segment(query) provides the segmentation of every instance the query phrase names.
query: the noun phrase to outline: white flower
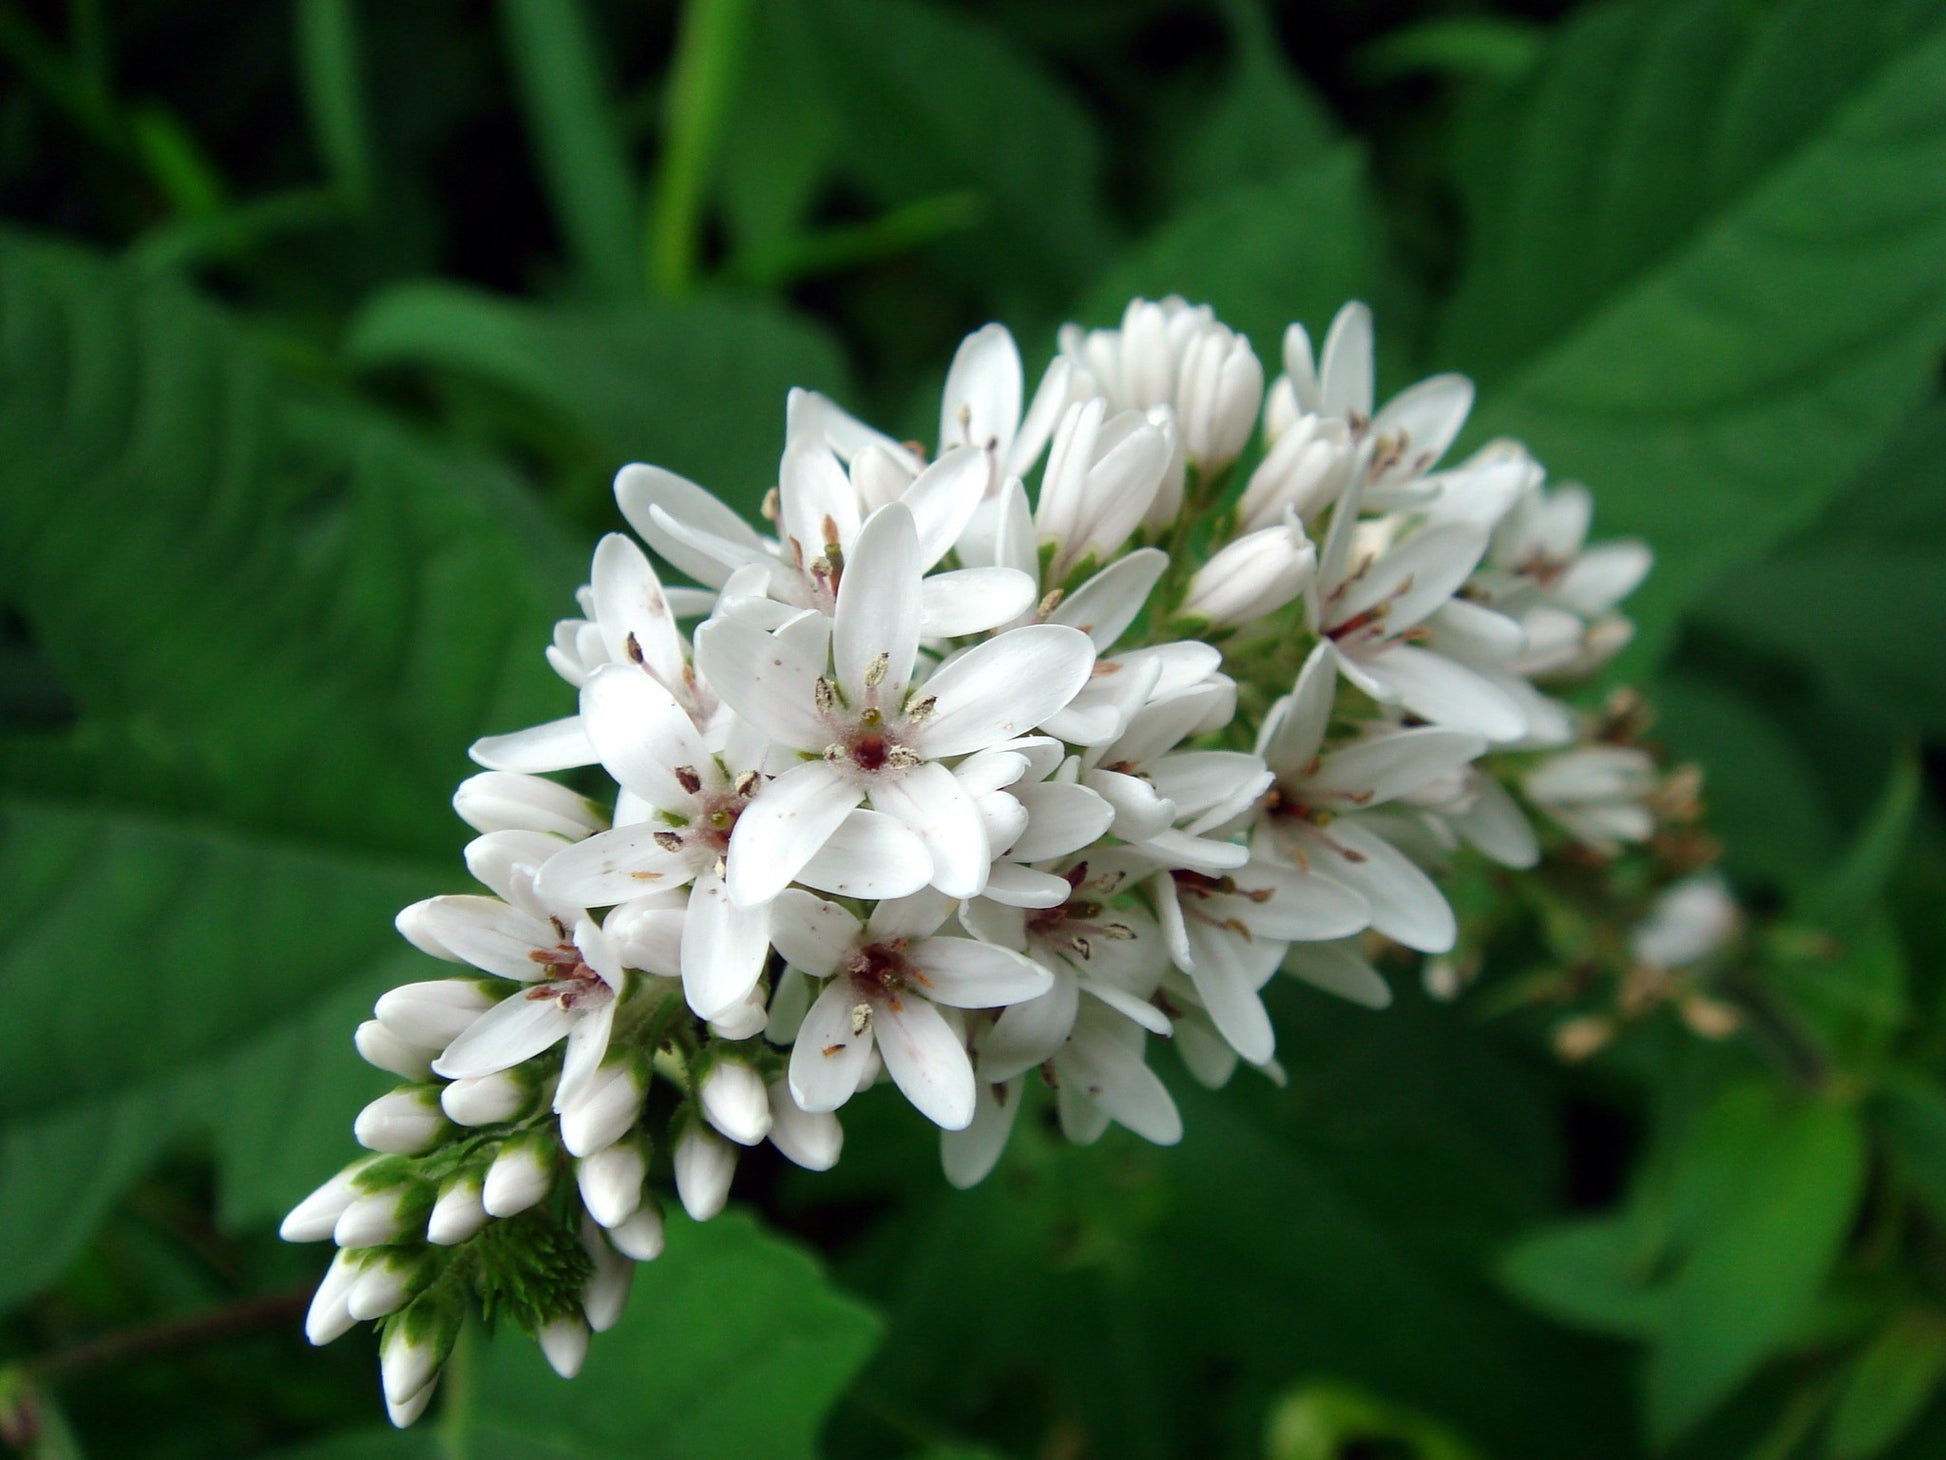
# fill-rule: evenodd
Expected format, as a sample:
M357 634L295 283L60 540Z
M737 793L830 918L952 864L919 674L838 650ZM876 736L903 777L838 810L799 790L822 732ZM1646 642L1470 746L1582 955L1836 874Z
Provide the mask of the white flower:
M1315 520L1347 489L1357 456L1345 421L1306 414L1289 423L1270 444L1262 460L1253 471L1238 506L1238 524L1245 532L1275 525L1289 508L1307 523Z
M1109 415L1109 403L1098 396L1070 405L1060 420L1042 476L1039 498L1034 515L1035 542L1052 548L1043 581L1047 587L1060 584L1072 569L1088 559L1104 562L1116 556L1144 519L1164 483L1172 449L1173 426L1157 424L1136 410Z
M1698 963L1731 944L1742 930L1742 911L1719 876L1701 873L1668 886L1657 897L1647 916L1630 933L1630 950L1637 962L1665 969L1677 969Z
M737 1162L737 1149L699 1123L691 1123L677 1140L673 1154L673 1170L679 1197L687 1214L696 1221L708 1221L720 1213L726 1204Z
M806 1112L835 1111L858 1089L865 1063L876 1050L895 1082L922 1114L947 1129L965 1126L973 1115L974 1081L958 1022L940 1010L996 1008L1034 997L1048 990L1053 978L1046 969L1017 952L970 938L937 935L954 903L930 892L878 904L864 925L837 904L790 891L776 905L775 940L791 966L810 976L830 979L803 1018L792 1053L789 1082L794 1099Z
M1001 476L1024 476L1044 449L1070 390L1072 362L1058 356L1050 366L1022 419L1023 371L1018 348L1006 327L991 323L965 337L954 356L942 396L939 441L942 455L954 446L969 445L993 454Z
M1632 747L1589 744L1543 758L1521 778L1521 790L1529 800L1589 848L1606 856L1617 855L1623 843L1646 841L1654 832L1655 818L1647 803L1657 786L1656 764L1646 751Z
M1444 952L1453 945L1457 929L1451 909L1435 884L1414 862L1364 821L1361 814L1462 768L1485 750L1485 741L1470 732L1444 728L1388 729L1325 753L1322 747L1334 707L1335 685L1329 646L1322 645L1308 658L1290 694L1272 705L1260 733L1260 751L1276 780L1262 817L1259 846L1267 837L1283 856L1313 876L1352 889L1369 907L1371 926L1388 937L1421 951Z
M929 860L928 881L953 896L973 896L983 888L992 857L978 809L943 762L1020 735L1065 706L1087 680L1095 655L1085 635L1061 625L1032 625L1004 632L951 659L928 677L917 679L920 606L918 550L910 512L894 503L871 517L842 576L829 645L829 672L821 636L810 650L788 634L767 634L735 621L716 620L698 631L698 654L707 675L736 713L768 736L780 752L811 756L764 785L741 811L727 849L727 889L739 908L766 903L802 872L861 800L918 838ZM889 883L911 867L910 839L878 836L887 823L874 821L853 855Z

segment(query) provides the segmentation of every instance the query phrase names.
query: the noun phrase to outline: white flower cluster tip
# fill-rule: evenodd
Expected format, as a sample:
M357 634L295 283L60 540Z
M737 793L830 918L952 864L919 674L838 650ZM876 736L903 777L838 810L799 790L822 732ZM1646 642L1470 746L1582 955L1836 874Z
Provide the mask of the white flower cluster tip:
M809 392L792 393L767 534L685 478L649 465L623 468L615 496L635 535L603 538L579 603L547 654L580 698L570 717L479 742L456 808L479 833L465 860L485 892L430 898L398 917L411 943L466 972L393 990L357 1034L360 1053L407 1082L363 1111L355 1134L372 1153L293 1211L284 1234L340 1245L310 1317L314 1341L382 1319L387 1402L401 1424L425 1408L465 1296L510 1305L564 1373L620 1310L631 1265L661 1251L660 1183L698 1220L723 1208L741 1149L766 1141L812 1170L838 1160L841 1107L883 1079L940 1129L948 1179L969 1186L994 1166L1033 1084L1051 1088L1066 1135L1091 1142L1112 1122L1166 1145L1183 1125L1149 1052L1171 1043L1194 1078L1217 1086L1242 1063L1278 1073L1263 990L1279 971L1375 1008L1391 996L1369 956L1375 939L1436 955L1454 947L1456 919L1432 876L1464 842L1512 867L1539 856L1522 798L1595 847L1647 836L1649 783L1627 751L1578 742L1583 722L1539 685L1586 674L1627 640L1615 606L1649 567L1639 544L1586 549L1587 494L1543 487L1540 467L1509 444L1442 466L1472 402L1467 380L1438 376L1375 405L1369 313L1347 305L1317 352L1294 324L1271 386L1251 345L1199 306L1134 301L1117 330L1069 330L1030 400L1016 343L998 324L969 335L951 366L931 459ZM598 767L610 790L589 800L550 776ZM701 588L664 587L646 547ZM1231 489L1232 467L1260 432L1257 464Z

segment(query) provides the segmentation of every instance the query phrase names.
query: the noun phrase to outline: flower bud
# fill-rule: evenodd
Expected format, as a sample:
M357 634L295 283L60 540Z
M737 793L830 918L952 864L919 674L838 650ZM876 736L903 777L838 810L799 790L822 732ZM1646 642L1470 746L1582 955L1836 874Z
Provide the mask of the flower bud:
M728 1041L738 1041L754 1037L765 1029L767 1018L764 990L760 984L754 988L739 1002L709 1021L710 1032L717 1038Z
M382 1245L392 1242L423 1220L426 1210L422 1189L415 1183L385 1189L358 1197L343 1212L334 1226L333 1238L341 1248L362 1248Z
M366 1158L348 1166L321 1185L290 1211L281 1224L278 1235L287 1242L319 1241L332 1235L335 1225L344 1212L362 1194L357 1178L375 1163L372 1158Z
M1181 613L1184 617L1202 619L1216 626L1233 627L1264 617L1291 602L1310 584L1316 568L1316 553L1293 512L1289 512L1283 525L1249 533L1226 546L1193 575Z
M486 1075L455 1079L444 1086L440 1093L440 1103L447 1117L456 1124L472 1127L496 1124L513 1119L525 1111L532 1101L533 1092L528 1084L510 1071L500 1071Z
M346 1307L352 1320L365 1321L383 1317L399 1309L412 1294L424 1269L423 1260L416 1254L391 1251L371 1255L346 1297Z
M479 1015L498 1002L497 992L486 980L471 978L450 978L410 983L390 990L377 1001L374 1011L379 1021L408 1043L442 1050L468 1028ZM408 908L398 916L402 931L412 909Z
M437 1377L404 1402L394 1402L388 1394L385 1401L388 1418L399 1429L407 1428L418 1420L429 1406L437 1388Z
M1277 525L1288 507L1304 520L1313 521L1345 491L1355 457L1343 421L1304 415L1282 432L1252 474L1239 504L1239 525L1247 532Z
M608 1059L571 1102L557 1105L562 1142L572 1154L584 1157L614 1142L627 1132L640 1116L645 1096L645 1081L639 1060L629 1056L616 1056Z
M741 1145L756 1145L769 1133L772 1123L769 1099L762 1079L749 1065L737 1060L723 1059L712 1065L702 1079L699 1094L703 1115L720 1134Z
M535 1335L539 1345L550 1366L564 1379L572 1379L579 1373L589 1348L590 1326L579 1314L555 1319L541 1327Z
M372 1019L360 1024L354 1034L354 1046L359 1055L369 1064L410 1081L424 1081L430 1077L430 1061L439 1051L414 1044L402 1038L380 1020Z
M805 1169L822 1172L835 1165L842 1149L843 1131L835 1113L827 1112L814 1114L803 1111L790 1094L787 1079L780 1078L767 1088L772 1118L769 1140L784 1156Z
M554 1151L552 1142L539 1132L533 1132L508 1142L502 1147L489 1168L483 1184L482 1205L494 1217L510 1217L535 1205L547 1195L554 1178Z
M333 1258L314 1295L305 1320L305 1335L311 1344L322 1347L353 1327L356 1321L348 1309L347 1300L361 1273L364 1261L362 1254L341 1250Z
M704 1125L692 1122L677 1141L673 1155L674 1173L679 1197L686 1211L695 1221L706 1221L720 1213L726 1204L737 1161L736 1149L713 1134Z
M581 1304L590 1327L594 1332L605 1332L619 1320L632 1285L635 1263L616 1251L600 1229L590 1224L582 1224L580 1236L582 1244L593 1264L593 1269L582 1290Z
M427 1293L388 1320L380 1345L381 1378L388 1406L402 1406L433 1384L451 1351L460 1325L460 1312L433 1293Z
M538 776L502 771L489 771L467 778L456 790L452 805L459 816L481 833L509 830L529 830L553 833L576 841L607 827L607 820L588 799L557 783Z
M659 1205L648 1199L631 1217L608 1232L608 1237L615 1250L636 1262L648 1262L660 1257L665 1245L665 1224Z
M451 1246L465 1241L483 1229L490 1217L483 1203L482 1183L479 1177L469 1173L453 1177L442 1188L429 1216L426 1235L428 1241L436 1245Z
M1248 439L1260 407L1264 385L1263 368L1248 341L1221 324L1211 323L1198 332L1183 350L1175 392L1175 403L1187 457L1207 474L1233 463Z
M629 1218L641 1204L647 1169L643 1152L638 1142L622 1139L580 1160L577 1169L577 1182L583 1203L594 1220L602 1226L612 1228Z
M396 1089L365 1106L354 1122L354 1136L366 1149L399 1155L418 1155L437 1145L450 1128L440 1108L437 1092L427 1085Z

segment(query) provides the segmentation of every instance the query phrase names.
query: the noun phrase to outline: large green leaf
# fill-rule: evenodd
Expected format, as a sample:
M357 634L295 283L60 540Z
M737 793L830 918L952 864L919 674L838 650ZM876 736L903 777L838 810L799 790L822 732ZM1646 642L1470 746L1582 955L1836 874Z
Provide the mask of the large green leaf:
M473 735L555 715L565 697L537 653L579 570L511 480L486 461L438 454L359 409L317 400L282 378L220 314L182 291L56 248L0 240L0 581L41 657L73 698L77 719L54 747L0 746L0 877L12 891L0 920L0 1203L15 1256L0 1268L0 1302L14 1302L60 1270L125 1183L193 1128L214 1134L228 1220L263 1221L348 1157L347 1120L375 1078L348 1050L349 1028L377 991L423 965L388 930L402 902L464 881L448 798Z
M1757 557L1849 481L1922 394L1946 329L1946 88L1946 24L1930 4L1857 7L1840 0L1799 0L1767 15L1729 0L1657 2L1595 9L1570 25L1518 102L1475 131L1469 274L1452 307L1438 348L1439 363L1484 377L1479 432L1521 435L1559 475L1583 477L1597 489L1599 531L1644 534L1658 549L1657 571L1634 601L1643 660L1658 652L1676 615L1728 564Z
M607 474L628 461L648 460L693 477L751 512L776 478L786 394L794 385L845 393L845 370L836 349L818 328L771 304L718 297L642 307L540 307L454 285L421 282L397 287L372 299L354 323L347 344L353 360L367 367L406 365L450 372L488 382L531 403L578 435L594 467Z
M706 1224L673 1223L667 1255L638 1271L628 1311L619 1326L594 1340L584 1372L568 1386L547 1368L534 1344L512 1332L496 1342L462 1396L457 1425L468 1434L468 1454L516 1457L559 1454L586 1460L812 1460L823 1416L865 1362L880 1337L881 1325L872 1312L831 1285L810 1257L765 1233L748 1218L733 1213Z

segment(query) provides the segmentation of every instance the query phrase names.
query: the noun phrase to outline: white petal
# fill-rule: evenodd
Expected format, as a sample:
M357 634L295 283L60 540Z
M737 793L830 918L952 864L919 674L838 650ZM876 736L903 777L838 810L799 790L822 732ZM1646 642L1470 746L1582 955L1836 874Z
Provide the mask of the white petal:
M1072 890L1063 878L1014 863L1002 861L993 864L982 897L1008 907L1021 909L1058 907L1067 900Z
M1477 671L1436 653L1399 643L1364 659L1362 666L1388 690L1391 697L1422 718L1447 728L1470 731L1495 742L1519 739L1528 729L1528 718L1518 703Z
M1162 1081L1145 1064L1139 1051L1110 1038L1086 1038L1079 1030L1075 1039L1056 1061L1062 1081L1082 1083L1087 1095L1116 1121L1151 1142L1164 1146L1178 1143L1184 1133L1180 1116Z
M542 866L534 884L539 895L550 902L581 908L616 905L661 887L678 887L690 879L689 867L681 852L667 850L655 840L657 835L668 835L668 827L655 823L640 823L607 831L560 850Z
M562 1007L555 998L529 999L517 994L482 1015L432 1063L435 1072L448 1079L490 1074L520 1063L548 1049L570 1033L580 1016Z
M992 859L980 810L949 770L933 761L909 769L900 779L879 778L871 789L873 808L900 820L923 841L932 861L931 884L956 898L977 896L985 882Z
M921 585L921 634L927 638L952 638L984 632L1015 620L1034 606L1039 590L1035 578L1023 572L1006 567L972 567L926 576Z
M1196 920L1187 925L1193 967L1187 970L1218 1031L1248 1062L1261 1064L1274 1053L1274 1033L1258 992L1253 972L1241 957L1242 940L1227 930L1213 929Z
M993 459L984 449L965 448L947 450L907 488L901 499L913 514L918 540L918 563L923 571L938 563L959 537L993 478Z
M493 770L516 772L543 773L593 764L597 755L578 714L511 733L481 738L470 747L469 755L476 763Z
M1287 955L1283 967L1284 971L1320 989L1372 1009L1382 1009L1389 1006L1393 998L1392 990L1381 975L1362 957L1352 943L1332 942L1294 946Z
M928 999L909 997L897 1001L881 1000L874 1005L876 1043L887 1072L919 1112L947 1130L966 1128L974 1113L976 1080L959 1033Z
M851 461L873 445L889 453L916 476L922 463L902 445L868 426L820 393L802 389L792 389L787 398L787 436L822 440L843 459Z
M1079 1007L1079 985L1071 976L1060 976L1042 995L1008 1006L979 1043L979 1079L993 1083L1009 1080L1044 1063L1063 1047L1073 1030Z
M1038 997L1052 987L1053 975L1043 966L1020 953L965 937L928 937L912 945L907 956L928 998L948 1006L973 1009L1002 1007Z
M1011 475L1022 476L1028 471L1046 446L1061 412L1069 398L1073 372L1071 362L1058 356L1050 365L1035 393L1011 449L1004 454L1003 469Z
M535 949L563 941L552 927L495 899L469 895L449 895L429 899L413 906L418 927L452 958L503 977L528 982L544 976L541 968L531 956Z
M940 451L963 444L984 450L990 447L1003 456L1009 451L1020 422L1024 387L1023 371L1019 351L1009 331L1000 324L989 324L966 336L956 351L944 386L939 433Z
M771 941L790 966L817 978L835 973L860 941L863 929L857 918L839 905L795 888L784 891L771 906Z
M1474 781L1475 800L1471 810L1452 819L1454 826L1466 840L1490 858L1504 866L1520 870L1535 865L1539 859L1539 845L1532 827L1513 796L1492 775L1482 773Z
M943 667L924 686L924 692L936 701L931 716L916 728L911 738L924 755L935 758L968 753L1026 733L1067 704L1087 681L1094 662L1094 648L1085 635L1064 625L1042 624L1011 630L977 645Z
M598 542L591 568L591 587L596 609L596 620L609 660L616 664L640 664L665 684L678 683L684 666L684 649L670 604L647 557L631 538L619 533L609 533Z
M1646 544L1631 539L1597 545L1582 553L1553 587L1553 596L1591 618L1606 613L1640 583L1652 566L1653 554Z
M957 899L928 887L907 897L880 902L872 911L866 925L865 941L882 943L898 940L908 941L930 937L952 917Z
M1443 777L1478 758L1486 749L1484 738L1467 731L1429 727L1412 729L1356 742L1323 757L1316 771L1303 782L1306 795L1320 801L1344 801L1361 808L1383 803Z
M829 732L816 710L816 682L823 668L786 641L735 619L718 618L700 626L696 638L697 670L736 714L785 748L821 751L829 740Z
M828 985L809 1009L797 1033L789 1068L790 1093L802 1109L811 1114L839 1109L857 1089L874 1043L873 1025L855 1031L855 1006L859 1003L848 978L840 977Z
M833 631L833 660L839 685L855 707L871 703L896 706L911 672L918 645L921 609L919 549L912 514L902 503L894 503L878 510L862 528L848 558L837 597ZM866 684L867 672L881 664L883 677L874 699Z
M766 902L781 892L832 835L863 796L857 784L836 768L820 760L798 765L764 785L745 806L732 833L727 856L730 894L739 906L750 907Z
M661 556L689 576L712 587L721 587L735 563L702 551L667 530L654 519L658 508L684 526L691 526L730 545L745 556L768 555L761 539L740 516L698 485L662 468L635 463L620 470L613 485L618 505L634 529Z
M1084 786L1054 782L1043 782L1018 787L1013 793L1028 814L1028 830L1008 848L1008 856L1023 862L1037 862L1077 851L1100 838L1116 818L1116 810L1097 792Z
M1168 564L1168 555L1155 548L1142 548L1117 560L1089 579L1059 604L1047 621L1069 625L1088 635L1099 651L1106 652L1137 617Z
M1463 523L1419 531L1382 555L1358 581L1354 582L1330 612L1331 626L1342 625L1383 604L1388 604L1383 629L1391 637L1414 625L1451 598L1483 557L1488 541L1486 530Z
M1119 772L1095 770L1087 773L1086 784L1109 804L1114 814L1113 828L1116 835L1129 842L1142 842L1167 830L1176 821L1177 809L1173 802L1161 797L1149 780Z
M1443 374L1416 383L1391 398L1372 421L1371 434L1375 440L1403 438L1405 449L1402 459L1386 476L1392 478L1422 474L1437 462L1460 431L1471 408L1474 392L1471 380L1457 374Z
M941 1163L949 1183L962 1190L976 1185L991 1171L1004 1149L1022 1101L1022 1082L1017 1079L1004 1084L982 1084L977 1088L975 1113L972 1122L962 1130L941 1132Z
M900 821L878 812L862 808L853 810L798 873L797 880L821 891L871 900L903 897L925 886L931 875L931 858L923 842Z
M1431 878L1387 841L1359 826L1353 818L1339 818L1323 833L1334 848L1314 858L1316 870L1362 894L1371 907L1372 928L1396 941L1423 952L1438 953L1450 950L1456 938L1456 924L1451 908Z
M1319 414L1371 419L1374 400L1373 375L1373 331L1370 310L1362 301L1344 304L1332 321L1318 360L1317 404L1314 408ZM1285 340L1286 369L1303 392L1310 366L1308 340L1303 340L1302 361L1294 360L1293 337L1288 331Z
M1254 935L1285 941L1317 941L1344 937L1364 929L1370 921L1370 909L1362 896L1330 878L1257 859L1235 874L1240 885L1254 890L1268 887L1273 895L1241 916Z
M740 906L733 902L723 880L712 871L697 879L684 917L681 947L681 969L686 999L691 1009L704 1019L717 1019L741 1002L756 985L763 972L770 944L770 910L768 905Z

